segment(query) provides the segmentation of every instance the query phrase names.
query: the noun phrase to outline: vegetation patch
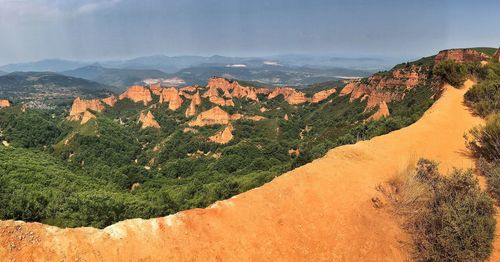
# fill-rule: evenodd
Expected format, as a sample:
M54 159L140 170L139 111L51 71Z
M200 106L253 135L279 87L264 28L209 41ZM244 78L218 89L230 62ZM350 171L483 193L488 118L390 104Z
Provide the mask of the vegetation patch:
M480 190L478 181L470 170L465 171L455 170L448 176L443 176L438 172L437 163L428 160L422 159L417 162L416 168L410 167L399 174L388 183L390 189L384 189L383 191L394 206L395 212L404 218L404 228L411 234L414 254L414 258L418 261L485 261L492 252L492 245L496 223L495 218L495 211L491 198L484 192Z

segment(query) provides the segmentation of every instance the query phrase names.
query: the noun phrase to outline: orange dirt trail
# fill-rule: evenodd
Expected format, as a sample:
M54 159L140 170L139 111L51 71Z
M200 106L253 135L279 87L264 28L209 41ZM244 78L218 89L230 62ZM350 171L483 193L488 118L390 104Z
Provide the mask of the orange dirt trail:
M136 219L120 222L102 230L89 228L61 229L41 224L7 221L0 222L0 260L19 261L305 261L404 261L408 254L403 243L408 239L396 220L383 208L375 208L371 199L379 194L375 189L378 184L386 181L406 166L409 161L422 157L437 160L443 173L455 166L465 168L473 166L473 161L466 156L463 134L472 127L482 123L481 119L472 116L463 104L463 94L470 85L470 81L460 90L447 86L442 96L425 114L418 122L406 128L366 141L333 149L324 157L281 176L261 187L217 203L208 208L188 210L171 216L148 220Z

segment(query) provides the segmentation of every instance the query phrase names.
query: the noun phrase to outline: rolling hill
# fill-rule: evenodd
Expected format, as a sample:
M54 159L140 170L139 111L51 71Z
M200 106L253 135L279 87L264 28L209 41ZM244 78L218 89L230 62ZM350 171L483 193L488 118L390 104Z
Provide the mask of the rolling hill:
M50 72L16 72L0 76L0 97L16 101L32 101L45 102L62 100L63 101L73 100L77 96L89 97L109 95L112 87L95 82L79 78L66 76Z

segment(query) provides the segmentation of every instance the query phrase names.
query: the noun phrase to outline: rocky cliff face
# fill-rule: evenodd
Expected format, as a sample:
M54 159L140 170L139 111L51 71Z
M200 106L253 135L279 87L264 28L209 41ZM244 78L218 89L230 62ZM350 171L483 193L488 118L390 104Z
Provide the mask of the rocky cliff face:
M325 90L315 93L311 99L311 103L318 103L326 99L333 94L336 93L336 89L332 88L332 89Z
M80 122L82 125L86 123L91 120L96 118L95 115L88 111L86 111L83 114L82 118L81 116L81 122Z
M4 99L0 99L0 108L5 108L10 107L10 103L9 100Z
M92 110L97 112L101 112L105 108L101 101L98 99L84 100L79 97L78 97L74 100L69 116L71 117L79 115L82 113L86 112L88 110Z
M172 87L170 88L166 88L162 89L159 102L162 103L169 103L169 109L174 111L178 109L182 106L183 100L180 95L178 90L176 88Z
M282 94L284 98L289 104L294 105L302 104L308 101L304 93L300 92L295 89L287 87L279 87L275 89L268 95L268 99L272 99Z
M195 120L191 121L188 126L197 126L218 125L225 125L229 123L232 118L230 114L221 109L221 108L217 106L213 108L203 112L198 115Z
M155 119L154 115L151 112L147 111L149 112L145 114L142 111L139 117L139 122L143 123L142 124L142 129L149 128L147 127L156 128L160 128L160 126L158 122Z
M436 55L435 60L435 64L436 64L444 60L453 60L460 63L469 62L480 62L484 60L487 60L491 57L488 55L475 50L469 49L448 49L450 50L445 50L441 51Z
M405 91L409 91L418 85L424 83L427 79L427 69L419 66L412 66L408 68L396 69L390 72L390 75L376 74L371 76L367 79L354 81L348 84L341 90L340 95L350 95L350 102L360 98L362 101L367 100L367 109L375 107L379 105L383 102L388 103L395 100L399 100L404 97Z
M139 102L143 102L145 106L146 105L153 100L152 99L151 93L149 89L143 86L131 86L123 93L119 96L120 101L121 100L125 99L129 99L136 103Z
M199 106L200 105L202 101L199 92L198 92L192 96L191 99L190 105L186 111L185 115L187 116L185 117L191 117L197 114L197 106Z
M209 140L216 143L222 144L226 144L233 139L233 135L232 132L234 129L232 125L230 124L226 126L224 130L218 132L213 136L209 137Z
M149 87L152 93L158 96L160 96L162 91L162 88L160 84L151 84Z
M112 96L102 99L102 103L103 102L109 106L112 107L116 104L117 100L117 97L113 95Z
M383 101L378 105L378 109L375 114L374 114L367 120L378 120L382 118L386 117L390 115L389 109L385 101Z

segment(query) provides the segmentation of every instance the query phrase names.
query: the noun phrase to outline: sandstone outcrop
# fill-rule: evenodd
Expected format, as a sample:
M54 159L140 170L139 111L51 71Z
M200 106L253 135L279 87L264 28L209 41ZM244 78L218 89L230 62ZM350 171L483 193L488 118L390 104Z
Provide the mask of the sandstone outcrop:
M406 91L410 90L427 80L427 74L424 68L417 66L412 66L407 68L396 69L390 72L390 75L379 74L375 74L364 80L358 80L350 82L341 90L340 94L341 96L350 95L350 102L360 98L363 102L367 98L367 109L373 108L383 102L388 103L395 100L399 100L403 98ZM405 90L400 90L402 86Z
M104 105L102 103L99 99L84 100L79 97L77 97L74 101L71 108L69 116L70 118L81 114L86 112L88 110L97 111L95 112L100 112L105 109Z
M238 81L230 81L224 78L214 77L209 79L207 87L209 89L202 95L208 98L211 102L221 106L234 106L233 97L238 98L244 98L255 101L258 101L257 92L254 87L249 87L241 86Z
M0 99L0 108L5 108L10 107L10 101L5 99Z
M119 98L121 100L125 99L129 99L136 103L139 102L143 102L144 105L146 105L153 100L152 99L151 93L149 89L143 86L141 86L135 85L137 86L132 86L128 88L125 92L120 95Z
M445 60L453 60L460 63L471 62L481 62L481 61L490 59L490 56L481 52L475 50L469 49L450 49L448 50L444 50L439 52L436 56L434 61L436 65L437 64L442 61Z
M188 92L192 93L198 90L198 86L186 86L179 89L179 90L183 92Z
M150 84L149 89L150 87L151 92L155 95L160 96L162 91L162 88L160 84Z
M389 109L386 103L387 102L382 101L378 106L378 110L367 120L378 120L382 118L387 117L390 115Z
M85 111L83 114L82 118L81 116L81 122L80 122L82 125L86 123L92 119L95 119L96 117L95 115L88 111Z
M311 103L318 103L326 99L333 94L336 93L336 89L334 88L326 90L325 90L315 93L311 99Z
M149 128L147 127L156 128L160 128L160 126L158 122L155 119L154 115L149 111L145 115L142 111L139 117L139 122L143 123L142 124L142 129Z
M190 104L185 113L186 117L191 117L197 114L197 106L199 106L200 105L202 101L199 92L198 92L192 96Z
M306 98L304 93L292 88L286 87L277 87L279 88L275 88L268 96L268 99L272 99L280 95L283 95L285 101L292 105L295 105L302 104L308 101L308 99Z
M203 112L198 115L195 120L192 121L187 125L192 126L197 126L218 125L224 125L228 124L231 119L232 121L231 115L225 111L223 110L218 106Z
M183 100L180 95L178 90L176 88L172 87L170 88L166 88L162 89L162 90L159 101L161 103L169 103L169 109L174 111L178 109L182 106Z
M102 103L103 102L109 106L112 107L116 104L117 100L116 96L112 95L112 96L102 99Z
M234 129L232 125L230 124L228 124L224 129L224 130L218 132L214 135L210 137L209 138L210 141L221 144L226 144L233 139L233 135L232 133Z

